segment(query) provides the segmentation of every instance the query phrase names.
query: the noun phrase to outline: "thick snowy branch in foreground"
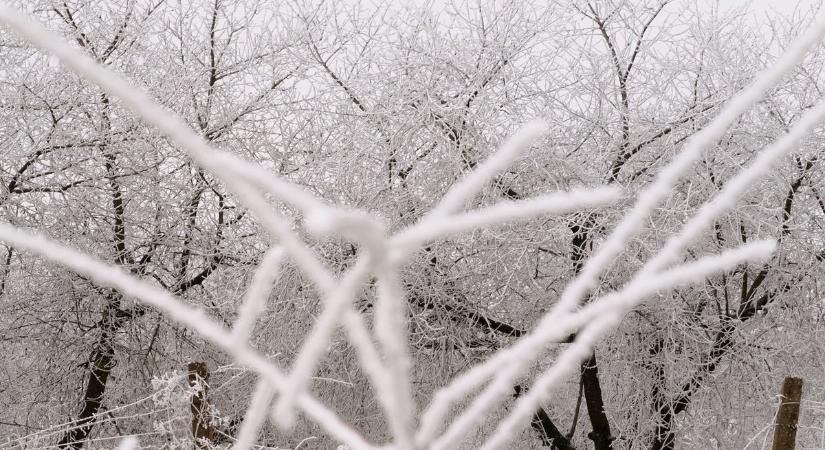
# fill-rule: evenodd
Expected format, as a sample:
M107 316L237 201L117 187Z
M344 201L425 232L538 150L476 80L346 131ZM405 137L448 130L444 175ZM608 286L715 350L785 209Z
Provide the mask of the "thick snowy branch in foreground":
M806 52L825 36L825 11L805 33L798 38L778 60L761 74L751 85L732 99L709 125L690 139L676 159L660 172L654 181L642 191L631 210L603 243L586 262L579 276L566 287L559 302L540 322L534 331L511 347L500 350L486 362L469 370L436 395L422 421L422 428L418 436L419 445L430 441L436 423L441 423L451 404L463 398L495 374L498 380L486 390L493 390L498 385L498 393L489 397L502 399L506 392L505 385L519 375L538 355L543 346L552 341L555 329L559 327L558 316L573 309L587 292L595 286L602 271L623 249L626 243L641 227L645 219L657 204L665 198L682 175L701 155L704 149L715 143L733 121L761 98L764 93L805 56ZM732 181L729 194L721 193L721 204L728 204L742 194L744 188L755 180L754 174L763 174L771 162L794 148L793 142L820 120L821 114L819 106L806 114L806 120L802 120L791 132L765 151L755 164L756 168ZM722 208L707 205L694 221L685 226L687 239L679 238L667 244L660 257L671 261L688 242L696 237L696 232L706 226L709 215L721 213ZM515 352L522 356L524 360L514 362L508 357ZM478 408L475 414L486 414L482 408ZM475 417L467 423L478 421L481 417ZM747 183L739 182L740 177L747 179ZM528 353L519 350L533 348ZM653 272L646 272L646 278Z
M267 301L272 285L275 281L283 256L282 249L275 247L265 253L259 266L255 273L239 310L238 317L233 326L233 332L240 345L244 344L253 331L256 319L265 310Z
M751 164L730 180L718 194L701 208L697 215L687 222L679 233L668 240L663 249L644 265L624 290L632 288L634 292L643 292L645 284L653 284L662 279L662 269L678 258L681 252L723 213L734 205L754 182L766 175L773 163L796 148L800 139L825 120L825 102L820 102L816 107L810 110L783 136L763 150ZM441 397L442 401L453 402L479 385L489 376L496 372L496 380L484 391L491 391L489 396L482 395L467 414L477 414L479 418L493 406L494 399L503 397L514 379L520 374L521 370L537 357L546 343L562 337L557 330L564 322L559 318L564 316L565 310L553 310L543 321L553 320L553 327L549 326L526 337L498 358L494 357L471 372L464 382L464 387L449 387L450 395ZM420 436L423 441L432 432L430 427L439 422L438 418L445 413L448 405L431 406L433 417L423 421L425 433ZM556 371L554 366L550 371Z
M139 279L116 267L37 235L19 229L8 224L0 223L0 239L20 249L31 251L87 277L100 285L114 288L135 299L162 312L168 317L196 332L232 356L239 363L255 371L276 389L282 390L286 384L286 377L278 367L264 356L245 345L239 346L238 341L231 332L216 321L210 318L201 310L187 305L167 291L148 282ZM329 409L307 394L301 394L296 401L308 416L323 426L333 436L353 448L364 449L374 448L349 426L345 424Z
M449 235L495 225L549 215L563 214L587 208L610 205L619 199L621 192L618 188L606 187L594 189L576 189L569 192L557 192L515 202L506 201L487 207L444 217L431 217L393 236L392 244L401 248L417 248L429 242Z
M676 267L651 277L630 282L620 290L594 300L577 311L556 316L557 325L548 336L552 340L559 340L575 332L580 336L584 330L591 327L599 317L620 317L651 295L701 281L713 275L730 270L740 264L748 262L761 262L767 260L775 250L776 241L760 241ZM495 379L490 385L433 445L433 448L452 448L461 437L466 429L481 419L498 400L511 389L513 368L531 356L533 351L542 350L525 346L513 350L499 366L492 364L487 365L487 376L502 372L508 376ZM441 391L424 415L417 440L422 445L438 432L442 422L434 420L445 415L446 410L453 401L476 387L485 378L477 378L483 371L472 371L459 377L452 385L450 390ZM550 370L554 378L571 368L570 364L578 361L572 356L563 355ZM518 402L531 402L544 398L541 394L548 392L535 385L526 396L522 397ZM609 328L600 328L596 331L590 331L588 335L599 335L608 332ZM576 339L574 348L587 348L588 343L580 342ZM540 341L533 341L533 345L541 345ZM513 431L513 427L507 426L506 431ZM577 355L590 353L578 351Z

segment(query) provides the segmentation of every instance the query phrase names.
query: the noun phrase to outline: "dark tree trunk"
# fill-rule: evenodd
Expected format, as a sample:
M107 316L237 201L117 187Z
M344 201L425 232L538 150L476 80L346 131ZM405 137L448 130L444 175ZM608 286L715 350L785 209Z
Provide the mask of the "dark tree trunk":
M588 436L594 443L596 450L612 450L614 439L611 432L609 421L606 415L600 382L598 375L598 364L594 353L581 366L581 384L584 394L585 402L592 429ZM588 255L592 249L590 233L594 226L594 220L590 215L573 222L569 227L572 233L571 250L571 257L574 273L578 274L581 270Z
M114 356L112 347L97 349L92 359L89 378L85 390L83 407L76 420L72 425L72 429L65 434L58 444L58 448L69 448L78 449L82 447L94 424L95 417L102 403L109 374L114 364Z
M98 412L104 399L107 383L111 370L115 365L114 342L114 335L120 327L122 322L115 313L116 309L114 305L118 303L119 294L113 292L109 299L109 303L100 324L102 331L89 362L89 375L83 397L83 405L80 412L68 431L64 435L58 443L58 448L73 449L80 449L91 432Z
M595 353L581 365L581 381L584 393L585 401L592 429L588 436L593 442L596 450L609 450L613 449L613 444L614 439L612 435L609 422L605 411L603 398L598 375L598 367Z

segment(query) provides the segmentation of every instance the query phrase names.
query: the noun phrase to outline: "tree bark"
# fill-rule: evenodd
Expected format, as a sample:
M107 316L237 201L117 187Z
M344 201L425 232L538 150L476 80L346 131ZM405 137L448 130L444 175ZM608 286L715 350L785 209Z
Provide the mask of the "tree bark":
M580 381L584 394L585 402L592 429L588 436L594 443L596 450L612 450L612 443L614 439L611 432L609 421L605 412L604 402L598 374L598 367L595 352L581 366L581 377ZM594 220L590 215L572 223L569 228L573 234L571 244L572 249L571 257L575 274L579 274L592 247L592 243L589 234L594 225Z
M598 367L595 352L590 358L581 365L581 380L583 388L588 415L592 426L592 430L587 436L593 441L596 450L612 450L614 438L611 433L609 421L605 412L604 403L598 375Z
M122 325L122 319L118 317L119 293L112 291L101 325L102 331L89 362L89 375L84 392L82 409L68 431L63 436L58 443L58 448L69 449L78 449L82 448L94 425L97 414L103 402L109 375L115 364L114 341L114 335Z
M95 417L102 403L109 374L115 363L113 348L108 346L96 350L92 358L89 378L85 389L83 407L78 417L73 423L71 428L61 439L58 444L58 448L71 449L79 449L83 447L84 442L88 437L94 425Z

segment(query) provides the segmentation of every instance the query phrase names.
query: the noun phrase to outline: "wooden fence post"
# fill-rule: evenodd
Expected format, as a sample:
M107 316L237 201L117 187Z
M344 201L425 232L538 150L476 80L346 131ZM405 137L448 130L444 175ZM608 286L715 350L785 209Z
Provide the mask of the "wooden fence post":
M794 377L785 377L782 388L782 398L776 418L773 440L772 450L794 450L795 446L797 427L800 411L800 404L802 393L803 379Z
M208 383L209 373L207 364L204 362L192 362L188 364L188 382L190 387L198 386L198 390L192 395L190 408L192 415L192 420L191 425L195 448L200 449L207 449L214 440L215 433L208 401Z

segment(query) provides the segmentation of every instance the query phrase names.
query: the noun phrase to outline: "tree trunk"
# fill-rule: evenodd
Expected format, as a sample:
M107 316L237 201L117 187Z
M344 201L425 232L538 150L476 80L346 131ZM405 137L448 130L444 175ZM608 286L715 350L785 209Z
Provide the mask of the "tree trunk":
M603 398L598 375L598 368L595 353L581 365L581 381L583 388L585 398L585 402L592 427L592 431L587 436L593 441L596 450L613 450L612 444L614 440L610 429L610 425L605 411Z
M595 352L581 366L581 384L592 429L588 436L594 443L596 450L612 450L612 443L614 439L611 432L609 421L605 412L604 403L598 373L598 367ZM575 274L579 274L592 248L592 244L589 234L594 226L594 219L590 216L586 216L579 221L575 221L569 226L573 235L571 243L572 250L571 257Z
M114 312L113 303L118 301L118 293L113 293L105 312L101 324L102 332L89 363L89 376L83 396L83 407L74 422L58 443L58 448L69 449L78 449L82 448L94 425L96 415L103 401L109 375L115 364L114 343L114 335L120 326Z

